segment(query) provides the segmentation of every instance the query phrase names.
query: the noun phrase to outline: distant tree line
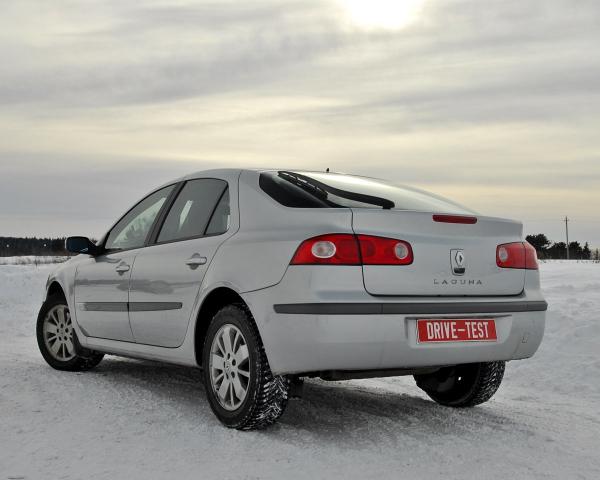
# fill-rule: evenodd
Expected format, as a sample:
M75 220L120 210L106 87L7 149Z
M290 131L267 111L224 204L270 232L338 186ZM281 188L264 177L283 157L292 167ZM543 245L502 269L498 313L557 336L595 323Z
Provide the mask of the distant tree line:
M16 237L0 237L0 257L33 255L40 256L64 256L69 254L65 249L65 237L56 238ZM540 259L566 259L566 242L551 242L546 235L541 234L529 235L525 238L530 244L534 246ZM583 246L579 242L575 241L569 243L569 256L571 259L596 260L600 260L600 253L599 249L591 250L587 241Z
M69 255L65 248L65 238L44 238L28 237L24 238L16 237L0 237L0 257L33 255L40 256L58 256Z
M546 235L541 234L529 235L525 238L537 251L538 258L543 259L567 259L567 249L566 242L551 242ZM577 241L569 242L569 258L583 260L600 260L600 253L599 249L591 250L587 241L583 246Z

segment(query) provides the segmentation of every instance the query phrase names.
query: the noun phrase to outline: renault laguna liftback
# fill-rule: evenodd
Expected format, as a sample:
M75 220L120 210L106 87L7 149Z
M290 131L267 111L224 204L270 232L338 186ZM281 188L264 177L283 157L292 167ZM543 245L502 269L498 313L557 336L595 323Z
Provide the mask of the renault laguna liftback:
M68 237L66 249L77 254L48 277L44 302L37 321L37 340L44 359L58 370L79 371L94 368L106 354L162 361L202 368L208 402L218 419L228 427L247 430L266 427L282 416L289 397L307 376L328 380L413 375L417 385L436 402L451 407L470 407L490 400L501 384L506 361L532 357L542 341L547 305L540 290L536 250L524 240L520 222L483 216L448 200L410 187L399 187L382 180L328 172L222 169L201 172L167 183L146 196L122 216L97 244L84 237Z

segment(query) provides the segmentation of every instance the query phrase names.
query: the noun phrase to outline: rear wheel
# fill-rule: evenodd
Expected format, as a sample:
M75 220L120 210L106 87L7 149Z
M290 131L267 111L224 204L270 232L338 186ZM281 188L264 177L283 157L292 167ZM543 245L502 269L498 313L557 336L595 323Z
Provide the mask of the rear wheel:
M243 430L249 430L265 428L278 420L285 410L289 394L290 384L288 377L272 375L261 339L251 314L245 305L235 304L222 308L213 318L207 332L203 349L203 366L206 392L211 408L222 423L228 427Z
M80 344L74 330L68 305L63 296L52 296L45 301L39 313L36 328L38 346L43 357L50 366L58 370L75 371L89 370L97 365L103 359L103 354L84 348Z
M488 401L497 391L502 381L505 369L505 362L499 361L459 365L443 368L431 374L414 376L416 383L427 395L439 404L458 408L471 407Z

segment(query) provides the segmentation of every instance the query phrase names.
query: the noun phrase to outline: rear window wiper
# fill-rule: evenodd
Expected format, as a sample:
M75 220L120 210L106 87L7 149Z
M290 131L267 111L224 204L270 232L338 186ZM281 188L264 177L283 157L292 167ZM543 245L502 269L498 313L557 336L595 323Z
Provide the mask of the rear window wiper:
M310 194L319 199L328 203L328 204L333 202L328 201L328 196L327 191L319 186L296 174L291 172L281 171L278 172L278 176L283 179L308 192ZM338 206L336 205L332 204L332 206Z
M317 197L329 203L333 203L328 198L329 193L338 197L361 203L379 206L385 209L391 209L395 207L394 202L384 198L364 194L338 189L307 176L293 172L285 171L279 171L278 176L302 188Z

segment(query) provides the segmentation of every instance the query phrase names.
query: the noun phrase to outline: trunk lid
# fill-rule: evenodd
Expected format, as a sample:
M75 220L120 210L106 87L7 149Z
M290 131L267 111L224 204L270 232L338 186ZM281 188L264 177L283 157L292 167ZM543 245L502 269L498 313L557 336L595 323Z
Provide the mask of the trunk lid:
M353 208L353 228L355 233L393 238L409 242L413 248L414 260L412 264L404 266L386 265L363 265L364 288L373 295L416 296L499 296L518 295L523 291L525 280L525 270L499 268L496 263L496 249L499 244L522 241L522 223L498 218L477 216L477 224L440 223L433 220L433 213L410 211Z

